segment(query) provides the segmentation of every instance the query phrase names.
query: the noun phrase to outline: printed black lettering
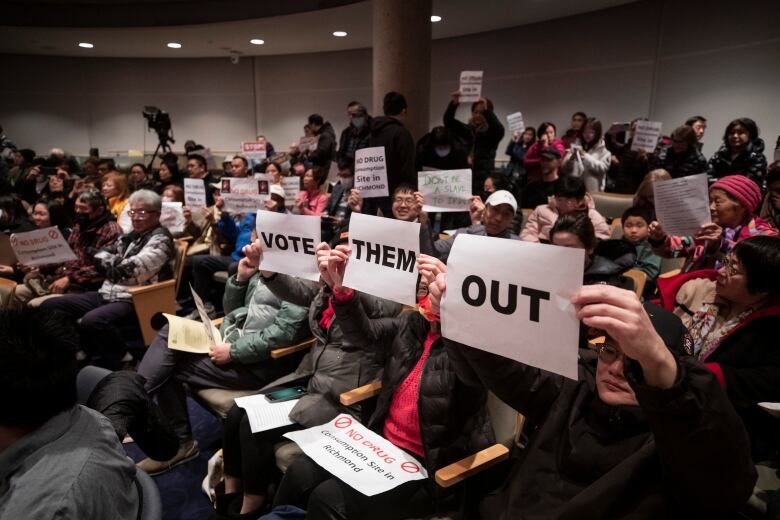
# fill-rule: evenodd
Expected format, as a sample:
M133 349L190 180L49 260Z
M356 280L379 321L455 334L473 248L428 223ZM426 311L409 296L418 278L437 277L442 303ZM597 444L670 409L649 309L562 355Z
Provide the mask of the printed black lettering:
M275 243L277 248L281 250L287 250L289 245L286 237L277 234L275 238Z
M407 251L403 249L398 249L398 255L397 268L407 272L413 272L413 269L416 263L416 254L412 251Z
M315 254L315 246L314 242L312 238L304 238L302 241L303 249L304 254L313 255Z
M360 261L361 257L362 247L364 246L365 242L361 240L356 239L352 239L352 244L357 247L356 248L356 259Z
M394 268L396 266L392 263L395 259L395 249L393 246L383 245L382 248L383 256L382 261L382 265L386 267Z
M266 246L266 247L271 248L274 236L274 234L273 233L269 234L264 233L266 232L261 232L261 236Z
M377 244L372 247L372 243L368 242L366 244L367 251L366 256L366 261L371 262L373 257L375 257L374 263L379 264L380 262L380 251L381 245Z
M526 287L523 287L521 291L522 295L529 296L531 300L530 305L529 317L530 321L539 322L540 314L540 300L550 300L550 292L538 290Z
M467 304L474 306L480 306L485 303L486 295L486 287L484 281L479 277L475 275L469 275L464 279L462 287L462 297ZM472 284L477 285L477 294L475 298L471 298L470 291Z
M499 299L500 285L498 281L492 279L491 286L491 306L498 312L506 315L510 315L514 313L517 307L517 292L518 286L514 284L508 284L509 288L508 291L508 298L506 306L501 306Z
M289 239L291 243L292 241L294 253L295 252L299 252L299 245L298 245L301 240L301 238L296 236L290 236Z

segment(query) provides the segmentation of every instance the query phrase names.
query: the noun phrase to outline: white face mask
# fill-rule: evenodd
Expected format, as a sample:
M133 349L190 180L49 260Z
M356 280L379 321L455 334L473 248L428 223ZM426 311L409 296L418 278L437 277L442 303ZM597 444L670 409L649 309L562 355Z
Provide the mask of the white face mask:
M354 176L350 176L348 177L340 177L339 181L342 186L347 190L353 189L352 188L354 184Z
M363 117L356 117L352 118L352 125L357 129L359 129L363 127L366 121L367 120Z
M448 147L436 147L435 149L435 153L441 158L445 157L450 154L452 148Z

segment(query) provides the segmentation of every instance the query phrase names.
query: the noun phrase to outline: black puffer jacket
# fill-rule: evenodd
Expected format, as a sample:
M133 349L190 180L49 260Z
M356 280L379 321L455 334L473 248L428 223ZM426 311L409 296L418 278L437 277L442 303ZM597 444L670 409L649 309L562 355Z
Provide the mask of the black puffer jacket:
M691 147L687 152L680 154L675 153L671 146L669 146L661 149L657 156L651 156L651 169L660 168L667 170L672 177L676 178L705 173L707 173L708 169L707 160L701 153L697 147Z
M752 179L761 187L767 172L767 162L764 153L765 147L763 139L758 138L749 143L746 149L734 158L732 159L730 150L724 143L710 159L708 165L709 174L716 179L729 175L736 174L742 174Z
M370 126L370 134L368 146L373 147L384 146L386 159L389 193L392 197L394 189L400 184L405 183L417 188L417 173L415 167L415 144L410 132L398 119L388 116L380 116L372 119Z
M483 178L494 170L497 147L505 133L505 129L492 110L484 110L483 115L487 124L485 131L477 131L470 125L455 119L455 114L459 105L449 102L443 117L443 124L470 149L473 154L473 169L475 176Z
M590 262L584 273L584 285L604 283L630 290L634 289L632 281L622 275L635 266L637 258L636 248L629 242L619 239L602 240L597 244Z

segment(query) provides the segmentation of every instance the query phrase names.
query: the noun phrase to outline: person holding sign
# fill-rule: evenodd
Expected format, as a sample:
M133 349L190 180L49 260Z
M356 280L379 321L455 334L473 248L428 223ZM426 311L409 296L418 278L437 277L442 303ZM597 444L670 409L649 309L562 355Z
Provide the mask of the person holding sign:
M708 268L718 268L720 258L732 250L735 244L751 236L765 235L776 236L779 232L755 214L762 198L759 187L747 177L740 175L730 175L722 178L710 186L709 194L711 222L701 226L699 232L692 236L672 236L665 232L662 223L653 220L649 229L649 242L656 254L666 258L685 257L686 261L682 269L683 273Z
M604 144L601 121L592 117L587 119L582 130L579 140L582 144L572 143L563 159L562 169L565 174L583 178L587 191L592 192L602 192L605 188L606 175L611 163L611 154Z
M537 140L533 143L524 156L523 164L527 173L528 182L536 181L542 178L541 165L542 158L541 153L546 150L552 148L556 150L561 158L566 152L563 141L556 137L556 126L550 122L544 122L539 125L537 132Z
M351 250L344 244L333 249L323 243L318 246L317 255L322 279L333 290L335 319L348 338L387 361L382 374L382 385L375 411L367 423L368 427L395 445L423 461L430 476L437 470L495 442L486 407L487 393L474 375L466 379L459 378L450 362L440 332L438 314L431 311L427 295L427 283L446 268L439 260L421 254L416 265L423 277L418 294L418 312L406 312L396 317L373 319L367 316L354 290L343 287L345 269ZM275 505L292 504L307 510L307 518L367 518L398 519L425 516L435 511L437 503L445 494L431 494L432 483L425 480L408 482L386 492L368 497L333 476L305 455L298 459L288 468L275 498Z
M606 285L583 286L571 299L578 318L585 326L603 331L606 339L595 351L580 349L576 381L444 338L444 345L459 376L468 382L475 372L480 383L538 427L498 493L488 496L480 505L480 517L501 520L519 518L618 518L649 519L692 516L704 517L736 512L751 494L756 477L745 430L714 375L686 352L686 330L677 317L652 304L641 304L633 292ZM446 273L441 273L429 287L432 311L438 312L442 294L449 290Z
M354 184L354 162L345 162L339 164L338 182L333 187L324 213L322 217L321 236L323 241L329 243L340 234L341 230L347 228L352 211L349 200Z

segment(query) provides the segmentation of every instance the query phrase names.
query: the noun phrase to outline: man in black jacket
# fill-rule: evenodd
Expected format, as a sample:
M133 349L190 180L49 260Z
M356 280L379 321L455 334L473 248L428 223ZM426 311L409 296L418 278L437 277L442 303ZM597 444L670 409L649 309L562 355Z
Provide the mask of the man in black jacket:
M347 107L347 113L350 121L348 126L342 131L339 141L339 146L337 154L337 162L341 165L350 163L354 164L356 150L368 146L370 130L370 126L372 119L364 105L357 101L351 101Z
M644 519L687 517L705 518L722 517L737 510L750 496L756 477L746 432L727 397L712 374L692 357L682 354L689 339L681 322L667 312L649 304L643 306L632 292L605 285L583 286L572 299L583 325L605 331L606 339L596 353L581 350L578 381L572 380L445 339L460 378L474 372L488 389L539 426L502 488L482 502L482 518L619 518ZM438 312L441 295L446 289L446 272L429 285L433 312Z
M335 132L332 126L329 122L323 120L322 116L318 114L311 114L308 119L308 123L314 134L318 137L317 148L311 153L309 157L312 163L316 165L324 168L326 172L330 166L331 161L335 160L336 146L336 141Z

